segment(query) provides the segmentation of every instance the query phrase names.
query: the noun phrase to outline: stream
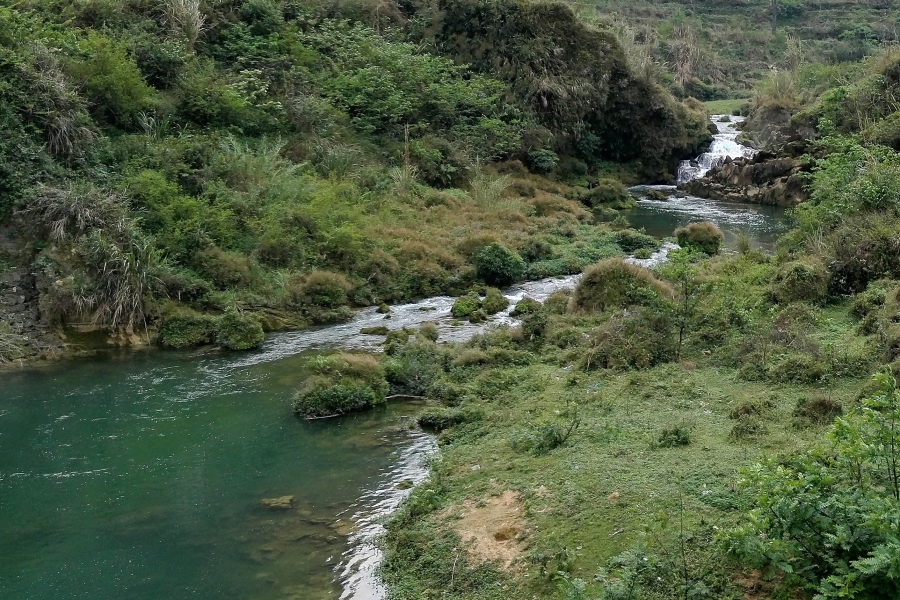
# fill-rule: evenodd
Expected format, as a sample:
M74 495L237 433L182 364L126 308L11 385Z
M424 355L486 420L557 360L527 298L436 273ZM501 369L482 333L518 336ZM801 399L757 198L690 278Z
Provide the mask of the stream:
M383 336L360 335L360 328L385 325L394 330L430 321L438 323L441 341L462 341L492 326L515 323L509 312L524 295L541 301L557 289L575 286L577 275L525 283L504 290L512 305L483 325L461 324L450 317L451 297L437 297L393 307L389 319L372 308L360 309L348 323L272 334L258 351L226 353L208 349L177 351L105 351L97 356L0 372L0 597L21 600L159 600L215 599L274 600L321 598L376 600L384 595L374 574L381 554L372 540L383 531L381 522L427 474L427 457L435 450L434 438L413 427L421 402L395 401L366 413L319 421L301 422L291 414L291 399L302 364L315 352L329 347L379 351ZM726 204L684 196L672 187L634 188L642 200L625 215L633 225L661 238L691 220L715 220L727 233L729 245L743 232L755 246L770 247L783 222L783 212L766 207ZM648 259L632 261L649 266L663 260L671 243ZM286 497L286 508L265 507L261 500ZM666 200L646 198L650 188L665 192Z

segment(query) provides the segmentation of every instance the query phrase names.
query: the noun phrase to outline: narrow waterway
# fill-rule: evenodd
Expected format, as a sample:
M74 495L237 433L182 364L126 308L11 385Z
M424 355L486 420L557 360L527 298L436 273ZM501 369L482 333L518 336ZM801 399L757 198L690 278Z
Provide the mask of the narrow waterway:
M426 474L425 458L434 450L434 439L413 427L413 417L422 407L414 402L394 402L367 413L313 422L298 421L290 412L291 396L300 383L302 366L311 352L328 347L379 350L383 337L360 334L360 328L384 325L394 330L431 321L438 323L441 341L461 341L496 324L515 323L508 312L524 295L541 301L556 289L575 286L577 275L526 283L505 290L510 309L479 326L456 322L450 315L453 298L439 297L393 307L389 319L372 308L360 310L349 323L270 335L258 351L230 354L211 350L107 352L94 357L0 373L0 598L72 600L308 599L376 600L383 595L374 573L380 555L372 540L382 531L380 522ZM783 212L766 207L724 204L680 195L674 188L654 187L665 192L665 200L646 197L651 187L636 190L643 197L626 216L633 225L662 238L693 219L718 222L733 243L738 233L746 233L755 246L770 246L783 222ZM261 500L291 496L284 509L264 507ZM665 259L666 246L648 260L629 259L648 266Z

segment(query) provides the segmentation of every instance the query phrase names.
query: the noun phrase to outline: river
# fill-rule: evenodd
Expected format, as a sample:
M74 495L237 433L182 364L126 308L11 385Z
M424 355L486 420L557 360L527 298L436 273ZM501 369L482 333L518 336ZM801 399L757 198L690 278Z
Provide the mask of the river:
M0 372L0 597L19 600L143 600L232 599L274 600L320 598L372 600L382 597L374 570L380 556L371 539L382 531L380 522L427 473L426 458L435 449L434 439L411 425L421 403L395 402L366 413L313 422L298 421L290 412L291 398L310 352L336 347L378 350L382 337L361 335L360 328L383 324L393 329L435 320L442 341L464 340L492 325L515 322L506 310L484 325L459 324L449 315L453 298L439 297L393 307L389 320L372 308L362 309L346 324L269 335L261 349L240 354L211 351L106 351L94 357ZM667 200L642 199L626 216L634 226L663 237L690 220L712 220L720 224L733 242L738 231L747 233L755 246L770 246L783 221L783 213L758 206L733 206L679 195L674 188L657 188L666 191ZM576 275L513 286L503 292L514 302L526 295L541 300L558 288L574 286ZM289 509L265 508L261 499L294 496ZM664 260L665 249L642 265Z

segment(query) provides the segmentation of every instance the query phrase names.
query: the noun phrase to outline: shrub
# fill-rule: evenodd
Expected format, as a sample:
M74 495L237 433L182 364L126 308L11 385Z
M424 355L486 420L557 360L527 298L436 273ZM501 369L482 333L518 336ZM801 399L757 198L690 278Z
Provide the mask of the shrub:
M672 323L665 314L647 309L640 309L627 315L619 314L600 326L591 339L591 346L583 353L584 369L605 368L617 369L638 368L645 368L674 359L677 352Z
M775 274L771 293L775 302L784 303L805 300L814 302L823 300L827 295L830 276L822 261L816 257L810 257L801 258L783 265Z
M576 287L573 298L574 307L583 312L604 311L610 308L632 305L650 305L660 297L673 297L673 292L668 285L660 281L648 270L642 267L630 264L619 258L610 258L587 268L583 276Z
M632 252L643 249L650 250L655 250L659 247L659 243L657 239L649 235L638 232L632 229L625 229L615 233L613 238L616 244L625 252Z
M202 271L218 288L225 289L249 286L253 280L253 273L250 259L246 256L235 252L226 251L216 246L199 252L194 256Z
M803 352L799 352L788 355L768 368L767 375L770 379L780 382L814 383L823 379L827 374L827 367L821 359L814 355Z
M415 340L404 344L397 344L394 348L391 359L385 364L386 376L393 393L407 394L418 396L425 396L429 395L442 374L441 359L436 346L432 341Z
M332 309L348 304L347 294L353 287L342 274L321 270L310 272L297 286L291 288L291 293L296 302L315 307Z
M840 402L824 396L817 396L809 399L805 398L801 398L798 402L793 413L794 418L803 419L818 424L826 424L831 422L837 417L843 415L843 410Z
M529 152L527 159L528 164L532 171L538 173L548 173L554 170L559 162L559 156L553 151L546 148L540 149Z
M495 314L504 310L508 307L509 301L497 288L488 288L485 299L482 302L482 308L486 314L490 315Z
M679 245L692 251L702 252L712 256L718 253L724 240L724 236L721 230L713 222L708 222L691 223L686 226L676 229L675 234L677 241Z
M573 291L569 288L553 291L544 302L544 308L547 313L559 315L566 313Z
M193 313L187 313L167 316L162 319L157 339L158 343L163 346L173 348L182 348L213 343L216 338L217 323L215 317Z
M515 252L497 242L493 242L487 246L480 248L474 255L477 276L482 280L491 285L507 285L520 280L524 276L526 265L522 258Z
M341 353L336 355L316 357L306 364L313 374L301 386L294 398L294 412L299 416L307 418L334 416L368 408L385 401L388 388L384 369L373 356L364 354Z
M672 427L663 429L660 433L656 441L657 448L671 448L675 447L686 446L691 443L690 429L683 425L677 425Z
M218 345L230 350L245 350L258 347L264 339L265 335L260 321L254 316L250 314L236 311L229 311L222 316L218 323L215 340Z
M758 419L752 416L747 415L739 418L737 423L732 428L729 434L729 439L737 441L753 438L763 434L766 429L764 424Z
M439 329L437 323L428 321L430 322L425 322L420 325L418 331L418 336L424 339L435 343L439 337Z
M615 179L606 178L601 180L590 189L580 194L580 200L584 203L592 208L598 208L602 206L615 209L629 208L635 205L635 201L624 185L619 181Z
M877 311L883 307L887 298L888 289L893 282L882 280L869 283L865 291L854 296L851 308L851 314L858 319L862 319Z
M541 303L527 296L517 302L514 309L510 314L515 317L534 313L542 309Z
M653 253L652 250L645 248L640 248L634 252L634 257L638 259L650 259Z
M480 420L482 415L478 412L470 410L458 408L444 408L435 408L427 409L418 416L417 422L421 428L439 432L463 423Z
M451 315L454 317L459 319L469 317L475 312L481 308L482 303L477 293L473 292L456 299L451 309Z

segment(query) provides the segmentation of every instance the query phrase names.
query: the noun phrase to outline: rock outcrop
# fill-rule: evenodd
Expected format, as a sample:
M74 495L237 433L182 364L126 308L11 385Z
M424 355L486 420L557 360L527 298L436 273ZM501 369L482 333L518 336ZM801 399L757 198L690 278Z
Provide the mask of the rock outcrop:
M805 166L795 158L777 157L768 153L760 153L752 158L729 159L722 165L713 169L704 177L679 184L679 189L696 196L710 199L792 207L809 198L801 172Z
M38 302L38 296L33 276L23 267L9 269L0 273L0 333L5 343L0 348L0 361L39 356L53 356L62 352L63 348L62 340L41 324Z

